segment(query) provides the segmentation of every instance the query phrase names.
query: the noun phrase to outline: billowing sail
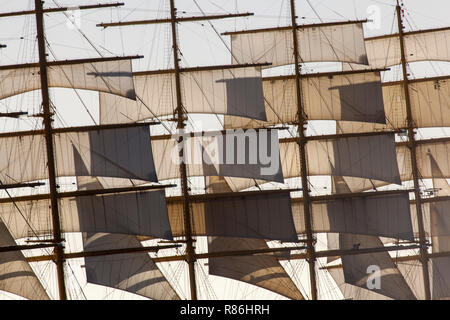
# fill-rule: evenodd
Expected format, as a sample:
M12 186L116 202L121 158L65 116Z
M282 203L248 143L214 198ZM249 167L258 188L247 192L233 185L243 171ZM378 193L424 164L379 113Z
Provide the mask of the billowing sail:
M405 57L407 62L411 62L431 60L444 61L450 61L450 54L449 50L450 42L450 28L441 28L439 29L430 29L404 33ZM401 62L400 43L398 33L392 35L368 38L365 41L369 64L373 67L380 68L400 64Z
M291 204L289 191L280 191L268 193L246 193L218 195L192 196L190 201L192 213L192 229L195 236L219 236L276 240L291 242L297 242L297 237L292 218ZM181 236L184 230L183 219L183 203L181 198L167 198L169 217L172 231L174 236Z
M321 25L306 25L298 26L297 33L300 61L305 62L315 62L340 61L357 63L362 64L368 64L364 41L362 22L354 21L350 21L345 23L329 23ZM252 30L224 33L231 36L231 49L234 63L258 63L271 62L273 66L279 66L294 63L293 50L293 37L291 28L287 27L280 28Z
M394 193L385 195L370 194L366 196L349 196L344 198L325 200L312 203L312 210L314 218L312 228L314 232L330 232L351 233L381 236L389 238L411 240L413 236L408 194L403 192ZM284 208L281 204L285 203L286 199L282 191L273 192L260 192L240 193L234 196L216 198L197 196L192 196L191 204L193 217L192 219L194 234L199 236L204 235L225 235L225 228L236 237L247 237L258 230L263 230L267 234L263 237L260 232L258 238L275 238L273 234L286 239L288 235L281 226L290 230L291 221L292 217L283 214L275 217L270 213L274 210L278 212L285 212L274 208ZM177 236L182 234L183 228L182 201L177 197L168 199L168 209L173 235ZM230 207L222 208L225 204L229 205L230 201L236 204L236 214L221 215L212 229L208 230L205 220L206 201L211 201L211 206L219 213ZM292 210L293 220L297 234L304 234L306 231L304 219L303 206L302 200L295 197L292 201ZM246 197L259 199L252 208L237 206L243 204ZM255 223L250 231L242 225L248 225L246 218L253 214ZM255 221L262 221L260 217L266 217L267 224L262 225ZM240 219L244 219L242 223L238 223Z
M448 77L438 77L440 78L428 79L420 79L409 84L409 88L411 103L412 116L416 125L420 127L445 127L450 126L450 81Z
M409 87L412 117L415 124L419 127L445 127L450 126L450 120L449 76L442 76L444 77L427 78L410 80L408 85ZM337 127L339 133L368 132L373 131L390 130L407 127L406 103L402 83L398 82L386 82L382 84L383 92L383 96L386 118L386 125L357 122L339 121Z
M330 120L357 121L379 123L385 123L385 118L383 103L383 93L380 80L380 73L372 71L356 72L320 74L309 74L301 76L302 102L304 111L310 120ZM271 124L290 123L297 121L297 113L296 84L295 76L264 77L263 84L267 121L259 121L230 116L226 116L224 122L225 128L243 128L267 126Z
M303 299L303 297L289 276L273 254L261 254L257 255L241 256L217 257L208 259L209 274L233 279L252 284L269 290L275 292L292 299ZM248 250L265 249L269 248L264 239L233 238L229 237L208 237L208 252L214 252L240 250ZM231 191L224 178L212 176L205 179L206 187L207 192L211 194L218 193L229 192ZM286 210L286 208L280 208L280 210Z
M134 293L153 299L166 299L168 300L179 299L179 297L148 254L144 252L129 253L85 257L85 265L87 282L102 285ZM112 250L143 247L141 243L135 235L96 233L83 233L83 247L85 252L92 251ZM102 189L103 185L99 179L94 177L77 177L77 182L78 190L87 190ZM151 211L166 209L165 201L159 204L160 208L157 207L158 204L146 204L151 206ZM158 228L158 221L153 220L149 222ZM168 220L166 215L165 227L168 228ZM166 232L171 236L170 227Z
M343 271L341 267L330 267L328 270L339 289L343 295L345 299L352 300L390 300L390 298L377 293L373 291L366 290L362 288L346 283L344 277Z
M181 71L182 97L182 104L187 113L225 114L261 120L266 120L264 105L263 90L260 67L247 67L237 68L223 66L207 68L203 67L204 70L193 71L189 69ZM174 70L163 71L145 72L135 74L133 78L137 94L140 99L136 102L113 95L100 93L100 124L131 122L174 114L176 95Z
M398 184L400 184L400 178L396 159L394 138L393 134L354 137L343 137L324 140L314 140L309 142L307 146L307 156L310 175L331 175L356 177L380 180ZM280 152L283 168L283 173L285 178L300 176L299 163L298 156L299 158L298 144L292 140L284 140L288 143L280 143Z
M443 138L416 140L417 146L416 145L417 163L421 178L425 179L429 179L433 177L432 168L430 164L429 158L430 154L440 169L439 176L435 175L435 177L442 178L450 178L450 162L447 157L447 153L450 149L450 138ZM401 181L408 181L412 180L412 173L410 157L410 152L406 142L398 142L396 145L397 160L399 173ZM386 180L374 178L370 179L366 179L359 177L351 176L353 177L345 176L343 178L352 192L358 192L372 189L390 184ZM281 154L283 160L283 154L282 152L284 143L280 143ZM286 178L290 176L285 172L289 172L283 168L283 171Z
M446 252L450 252L450 202L449 200L430 203L430 217L433 253ZM450 298L450 276L447 274L450 267L450 256L443 257L434 257L431 259L432 263L432 298L435 299ZM440 169L434 158L430 154L430 164L433 176L433 188L436 188L437 193L443 195L450 193L450 186L445 179L439 178L442 174Z
M431 236L430 217L431 217L430 210L431 210L432 202L428 203L429 202L425 203L422 203L422 213L423 219L424 232L427 237ZM418 223L417 210L416 206L415 201L411 201L410 205L411 211L411 219L412 219L414 235L419 238L419 230Z
M396 264L398 269L402 274L404 278L407 282L409 286L414 293L417 298L422 300L425 299L424 292L425 292L424 287L423 275L421 262L417 259L418 257L416 255L416 259L407 261L400 261ZM429 268L431 271L431 264L429 261ZM432 274L430 274L430 280L432 280Z
M145 126L135 126L137 127L95 130L83 130L76 132L63 132L54 134L56 172L58 176L101 176L152 181L157 181L151 148L149 128ZM17 135L0 137L0 147L5 151L0 158L0 175L3 183L12 183L46 179L45 140L43 133L21 136Z
M119 193L110 193L98 195L92 194L59 198L59 211L62 232L79 232L94 233L99 232L132 235L143 235L169 239L173 239L168 218L164 189L150 191ZM4 199L0 205L0 216L8 227L14 239L30 236L50 233L51 227L50 196L45 197L39 196L32 198L26 196L22 198L16 198L14 202ZM76 177L83 189L102 189L97 179L89 177ZM73 154L76 171L83 172L88 170L82 161L76 161L80 156L76 150Z
M394 36L390 37L377 37L365 39L365 43L366 47L367 55L369 61L369 65L376 68L382 68L388 66L396 65L401 63L400 45L400 41L398 36Z
M382 89L383 99L385 118L385 124L375 123L367 123L352 121L354 122L346 121L337 121L336 125L337 133L351 133L364 132L387 131L393 130L399 128L403 128L407 126L406 116L406 105L403 87L401 83L397 82L382 82ZM412 84L410 84L411 92L413 92ZM411 109L416 109L413 105ZM417 121L421 121L419 118Z
M415 300L415 296L407 284L405 280L395 265L388 252L342 256L342 265L344 274L345 282L395 299L404 300ZM359 248L368 248L383 247L382 243L378 237L357 235L340 235L340 249L351 249L356 246Z
M129 99L136 99L132 76L132 69L131 60L120 60L77 63L75 59L71 64L60 64L49 62L48 73L48 83L49 87L56 87L82 89L100 91L122 96ZM11 96L30 91L40 89L40 78L39 65L25 65L21 67L13 66L10 68L3 66L0 71L0 99L6 98Z
M395 150L394 135L389 133L377 135L354 137L340 137L321 140L313 140L308 143L306 150L310 175L330 175L355 177L379 180L393 183L400 184L400 179ZM295 138L289 138L280 140L280 153L282 168L284 178L300 177L300 172L299 149ZM255 181L247 180L234 180L229 183L234 189L241 190L255 185Z
M450 177L450 162L448 159L447 155L450 150L450 139L446 138L442 138L438 139L430 139L418 140L416 149L417 157L417 164L422 178L433 178L431 165L429 160L429 156L432 156L441 171L441 176L435 176L435 178L441 178ZM409 151L406 143L401 143L397 145L398 160L400 169L402 180L404 181L412 179L411 174L411 169L410 164L407 160L409 159Z
M224 134L220 132L207 132L202 136L185 136L183 144L184 158L189 176L222 176L241 177L279 182L283 182L283 176L280 161L277 130L264 130L256 131L251 129L246 131L240 130L228 131ZM154 137L152 144L155 165L159 181L179 177L179 161L177 136L160 139Z
M320 201L312 203L312 213L314 218L312 228L314 232L346 233L379 236L398 239L413 240L413 236L408 194L403 192L380 195L375 194L364 196L351 196ZM306 231L303 213L303 202L293 199L293 212L297 233L305 233Z
M448 271L450 267L450 257L446 256L446 257L431 257L432 285L432 299L449 299L450 295L450 276L448 275ZM450 236L442 236L440 237L433 237L433 253L446 252L450 252ZM446 212L448 213L448 209Z
M395 265L388 252L378 252L374 253L351 255L345 255L341 256L344 280L349 286L362 288L360 290L343 287L347 292L343 293L345 295L351 292L356 296L351 298L357 299L369 295L364 293L360 294L363 291L370 291L376 298L387 297L395 299L408 300L414 300L415 297L402 275ZM383 244L379 237L370 235L339 233L341 234L329 234L327 239L333 241L327 244L329 249L354 249L383 247ZM332 191L336 194L350 192L349 187L341 177L333 177L332 182ZM336 281L340 281L339 276L333 273L332 274ZM408 225L412 232L412 226L410 221ZM408 199L407 193L404 200Z
M329 175L346 176L379 180L393 183L400 184L399 170L396 158L394 135L390 133L365 136L347 137L341 137L319 140L313 140L308 143L306 150L310 175ZM280 153L283 176L285 178L300 177L299 152L297 142L297 138L280 139ZM253 186L261 181L232 179L229 183L234 191L244 189ZM257 177L256 175L249 177L247 173L248 178L263 180L269 180L265 177ZM163 146L156 149L154 145L153 149L158 150L164 150ZM155 161L157 166L162 161ZM273 178L272 181L280 181ZM175 168L171 171L175 173ZM159 178L162 175L158 173ZM241 178L246 176L240 175Z
M128 253L90 257L85 257L85 263L87 282L102 285L130 292L153 299L162 300L176 300L180 299L177 294L148 254L144 252L138 253ZM92 251L116 249L142 247L141 243L133 236L113 234L83 234L83 238L84 250L87 252Z
M134 235L143 235L171 239L170 225L167 216L167 210L165 204L165 194L163 190L134 193L126 193L78 196L63 198L59 200L60 215L62 224L61 228L63 232L95 232L114 233ZM12 235L15 239L33 236L29 224L37 234L49 234L51 229L50 199L32 200L25 198L22 202L18 198L15 202L24 217L20 213L14 204L5 202L0 204L0 215L10 230Z
M15 294L31 300L47 300L49 297L46 292L41 283L28 263L21 251L12 251L8 252L2 252L0 255L0 290ZM16 243L4 223L0 221L0 247L16 246Z
M300 300L304 299L302 295L278 261L274 255L267 254L263 255L236 256L208 258L209 274L233 279L241 281L270 290L291 299ZM208 252L263 249L268 247L265 241L261 239L248 239L217 237L208 237Z
M82 232L84 251L127 249L136 253L97 256L86 254L85 267L88 282L134 293L152 299L180 299L155 262L187 260L193 298L197 295L194 287L196 260L206 256L206 252L196 252L196 236L208 236L209 274L228 278L270 290L290 299L304 299L302 294L279 260L291 258L305 259L310 267L311 297L323 296L323 282L318 278L316 289L312 286L318 264L329 252L318 250L316 233L329 233L329 249L351 250L328 260L341 259L342 266L327 266L346 298L395 299L423 298L428 276L421 273L420 263L429 263L433 299L450 298L449 258L450 222L448 215L450 187L445 179L450 177L450 138L409 141L405 133L413 134L414 129L450 126L449 76L381 83L386 66L432 60L450 61L450 28L402 32L403 5L397 3L398 33L364 39L363 21L332 22L298 26L294 0L291 1L292 26L230 32L230 66L189 67L188 51L178 47L180 35L176 26L181 22L245 16L250 14L231 14L191 17L180 15L174 0L170 1L170 18L102 24L102 26L171 23L171 48L158 58L175 69L133 72L130 57L68 61L46 61L46 38L42 14L66 8L43 9L40 1L36 0L36 10L3 14L3 16L36 13L40 63L0 67L0 99L39 89L44 82L53 87L99 91L100 126L72 128L52 128L51 123L60 110L48 99L47 90L42 90L45 128L33 131L0 133L0 184L15 184L50 179L51 195L36 190L24 196L21 189L0 199L0 241L5 246L14 245L17 239L42 235L59 246L63 238L60 233ZM31 298L49 298L20 252L0 254L0 289ZM431 237L433 253L424 256L406 256L389 253L388 246L401 240L417 243L418 225L417 198L422 196L425 234L420 230L421 255ZM171 243L185 243L188 251L180 255L156 258L143 251L143 241L151 238L166 239ZM224 120L224 131L202 134L188 133L195 112ZM177 127L184 136L162 136L151 139L147 125L138 122L149 118L178 123ZM282 256L275 250L251 253L277 245L267 241L298 242L307 233L307 253ZM320 136L306 123L311 120L336 120L337 134ZM166 197L163 187L145 184L158 181L182 179L182 196ZM329 68L321 62L345 63L341 72L307 74L311 62ZM274 128L268 131L264 128L280 124L289 125L289 134L296 125L306 133L279 140ZM28 261L53 260L57 263L60 288L65 269L63 247L59 247L63 255L39 256ZM419 181L414 201L407 182L397 191L392 185L414 180L415 190L419 180L433 178L433 188L425 190L426 181ZM335 194L319 195L315 181L323 178L327 189L330 176ZM291 198L292 189L283 189L299 181L302 173L303 198ZM66 192L67 183L59 177L76 177L79 191ZM303 69L300 87L292 75L275 76L293 69ZM48 135L52 136L54 163L45 152ZM214 177L205 183L205 195L196 183L200 177ZM404 65L403 79L412 76L413 70ZM358 254L358 249L376 248L376 253ZM226 129L252 129L246 132L231 132ZM259 187L257 191L241 191L254 185ZM226 257L223 251L245 251L236 253ZM23 113L16 112L0 116L15 117ZM187 234L186 223L191 224L193 233ZM176 126L163 124L168 133ZM53 224L60 218L60 230ZM48 70L48 79L40 72ZM262 71L272 77L262 78ZM180 157L187 165L180 167ZM388 185L385 191L375 190Z

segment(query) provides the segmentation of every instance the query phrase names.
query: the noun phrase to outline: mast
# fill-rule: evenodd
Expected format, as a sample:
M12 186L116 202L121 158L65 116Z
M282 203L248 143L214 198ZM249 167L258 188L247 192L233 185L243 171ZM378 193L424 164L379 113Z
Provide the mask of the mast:
M311 207L306 162L306 146L307 140L305 136L305 127L307 123L302 103L301 90L301 86L299 57L299 53L297 37L297 28L295 8L295 0L290 0L293 41L294 49L294 60L296 83L298 130L299 135L298 140L300 161L301 179L303 191L304 207L304 214L307 242L307 251L310 277L311 295L312 300L317 300L317 290L315 264L316 256L315 258L314 240L312 232L311 213Z
M46 145L47 161L51 200L51 208L53 232L53 240L55 244L55 261L57 273L59 297L62 301L67 299L64 275L64 248L62 242L58 204L56 179L54 153L53 146L52 121L52 114L50 110L50 104L47 73L47 67L45 43L43 15L43 9L41 0L35 0L35 10L39 56L40 72L40 81L41 83L43 118Z
M177 130L182 133L177 141L179 146L179 156L182 160L179 167L183 205L184 234L185 240L181 241L186 243L186 262L188 262L191 297L192 301L197 299L197 292L195 274L195 262L197 256L195 252L193 234L191 223L190 200L186 165L184 161L183 142L184 138L183 133L185 127L186 113L183 107L182 102L180 74L187 71L212 70L228 68L234 68L245 67L248 65L212 66L193 68L180 68L179 61L176 24L180 22L184 22L237 17L243 17L253 15L252 13L225 14L217 15L207 15L191 17L177 17L176 9L174 0L169 0L170 4L170 18L164 19L160 19L106 23L97 24L98 27L111 27L148 24L167 23L171 24L172 45L174 64L174 68L167 70L159 70L147 72L137 72L132 75L140 75L158 73L173 73L175 78L176 100L176 107L173 120L177 122ZM262 64L251 64L251 66L262 65L267 65L267 63Z
M409 84L408 75L406 67L406 62L404 42L403 25L401 14L401 8L398 0L397 1L396 11L400 44L401 60L403 79L402 83L405 95L406 108L407 114L408 146L410 150L412 170L414 186L414 191L416 202L416 208L419 233L420 255L420 259L422 266L423 279L424 283L425 299L430 301L431 297L430 283L429 276L427 242L425 234L423 221L422 202L419 183L419 173L417 164L415 130L414 120L412 116L411 105L409 90Z
M189 277L191 297L192 300L197 300L197 293L195 273L195 249L193 245L193 242L191 226L191 219L189 201L189 196L186 165L184 161L183 140L184 138L182 134L181 134L178 140L180 150L179 154L181 161L179 170L180 170L181 187L183 200L183 210L184 220L185 236L187 256L186 262L187 260L189 271ZM177 107L176 106L177 118L177 129L183 133L185 126L184 120L185 118L181 98L181 92L180 73L177 42L176 21L176 9L174 4L174 0L170 0L171 22L172 39L173 57L174 61Z

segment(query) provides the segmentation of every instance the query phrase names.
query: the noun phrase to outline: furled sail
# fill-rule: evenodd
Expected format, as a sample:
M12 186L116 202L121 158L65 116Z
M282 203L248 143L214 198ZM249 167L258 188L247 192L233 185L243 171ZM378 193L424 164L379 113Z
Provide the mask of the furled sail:
M208 68L203 67L204 70L193 71L185 70L181 72L181 82L183 95L182 102L184 109L189 113L225 114L261 120L266 120L264 105L263 90L260 67L246 67L238 68L221 66ZM100 93L100 124L132 122L145 119L169 115L173 115L176 98L175 83L175 74L173 70L136 73L133 78L136 92L140 99L136 102L113 95Z
M356 21L351 21L344 23L331 23L312 25L302 25L297 27L297 35L299 46L299 51L300 61L305 62L317 62L340 61L357 63L362 64L368 64L364 41L362 22ZM279 28L241 31L224 33L231 36L231 49L234 63L258 63L271 62L273 66L279 66L294 63L292 31L290 27Z
M383 103L383 94L380 79L380 73L376 71L358 71L343 73L311 74L303 75L301 79L302 91L302 100L304 111L309 120L330 120L357 121L379 123L385 123L385 117ZM297 121L296 81L294 76L264 77L263 84L267 122L229 116L225 116L224 124L225 128L239 128L258 127L282 123L291 123Z
M0 256L0 290L15 294L31 300L48 300L49 298L44 288L27 261L21 251L11 251L9 252L2 252ZM0 221L0 246L2 247L15 246L16 244L5 224Z
M123 290L153 299L162 300L179 300L180 298L147 253L128 253L93 257L85 257L86 276L88 282ZM84 233L83 238L84 250L87 252L91 251L139 247L142 246L135 236L112 234L88 234Z
M150 181L157 181L153 160L149 130L147 126L138 126L134 127L96 130L88 128L75 132L63 132L54 134L55 158L57 166L56 171L58 176L101 176ZM22 136L17 135L11 136L5 135L0 138L0 147L5 151L0 159L0 175L3 183L12 183L46 179L45 140L43 132Z
M136 99L132 76L132 65L130 59L124 60L120 60L77 63L75 59L72 63L59 64L49 62L48 71L48 83L49 87L56 87L82 89L100 91L122 96L129 99ZM40 89L40 78L39 65L33 65L12 66L10 68L3 66L0 71L0 99L26 92Z
M224 134L220 132L206 132L202 135L196 136L185 136L183 146L188 176L222 176L241 177L279 182L283 182L283 175L280 161L277 130L262 130L258 131L252 130L237 130L235 131L228 131ZM177 136L171 137L152 138L152 147L156 169L159 180L165 180L179 177L179 165Z

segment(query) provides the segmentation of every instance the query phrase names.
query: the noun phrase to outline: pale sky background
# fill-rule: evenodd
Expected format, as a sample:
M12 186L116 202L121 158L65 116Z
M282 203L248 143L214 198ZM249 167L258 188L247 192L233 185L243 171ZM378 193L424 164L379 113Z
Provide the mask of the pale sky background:
M170 24L134 26L102 29L94 26L101 22L164 18L169 16L169 0L126 0L123 7L91 10L82 10L80 18L80 28L82 32L103 56L132 55L144 55L143 59L133 60L133 71L172 68ZM176 0L176 6L181 16L243 12L253 12L255 16L211 21L217 32L290 25L289 0L183 0ZM374 11L379 12L373 25L364 25L365 37L391 33L398 31L394 15L396 0L296 0L298 24L365 19ZM228 64L232 61L228 50L229 40L227 36L219 37L207 21L179 24L179 45L182 55L181 67L208 65ZM35 37L35 16L0 18L0 43L9 46L0 50L0 65L37 62L37 49ZM73 29L63 13L45 14L46 36L51 48L49 60L75 59L101 56L78 31ZM207 269L204 259L197 264L200 298L239 299L280 299L276 294L231 280L226 280L216 277L206 277ZM446 0L404 0L407 30L443 27L449 25L450 2ZM83 259L75 259L68 262L69 297L75 299L103 299L107 298L128 299L140 298L135 295L87 284L83 269ZM51 98L58 111L57 127L94 124L73 89L51 89ZM37 91L0 101L0 111L27 111L31 114L39 112L40 95ZM167 275L182 298L189 297L186 264L182 262L162 266L162 271ZM428 63L417 63L412 66L413 75L418 77L450 74L450 63ZM307 265L300 261L284 264L287 270L296 274L294 280L303 294L308 297ZM19 120L0 120L0 131L35 128L39 125L39 118L26 118ZM330 285L332 281L322 270L319 274L319 293L322 298L342 298L339 292ZM52 262L37 267L38 273L47 284L51 296L56 298L56 286ZM34 0L0 1L0 12L29 10L34 8ZM98 120L98 93L77 90L82 100L96 120ZM196 128L209 129L219 129L219 123L215 116L193 116ZM308 133L334 133L334 123L312 121ZM325 64L309 64L303 69L309 72L319 72L339 69L339 64L329 63ZM44 7L69 6L97 3L99 1L61 1L47 0ZM450 131L441 128L420 130L420 137L449 136ZM81 250L79 235L66 235L68 252ZM327 192L328 180L319 177L310 179L316 184L318 192ZM397 67L383 75L384 80L398 79L401 73ZM61 179L60 183L66 190L74 187L71 179ZM286 73L292 71L292 66L278 68L271 73ZM200 239L199 246L204 251L204 239ZM10 294L5 294L0 297L17 298ZM324 243L319 240L319 248L324 249ZM116 1L101 1L102 4Z

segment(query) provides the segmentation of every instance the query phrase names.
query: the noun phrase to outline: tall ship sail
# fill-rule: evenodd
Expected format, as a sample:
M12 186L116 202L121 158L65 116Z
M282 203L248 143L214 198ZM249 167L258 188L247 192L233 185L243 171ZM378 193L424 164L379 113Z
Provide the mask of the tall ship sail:
M234 1L226 4L199 0L163 0L144 5L133 2L91 4L33 0L28 7L15 3L0 13L0 22L23 26L23 35L0 38L2 58L0 65L1 132L0 213L0 285L2 299L151 299L155 300L206 299L338 299L385 300L446 299L450 297L450 266L449 177L449 94L450 28L442 24L418 28L414 20L418 9L400 1L344 1L340 9L332 0L320 5L308 0L270 1Z

